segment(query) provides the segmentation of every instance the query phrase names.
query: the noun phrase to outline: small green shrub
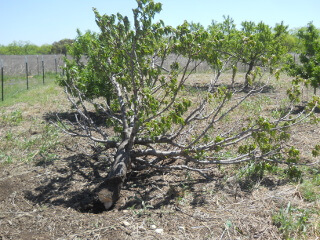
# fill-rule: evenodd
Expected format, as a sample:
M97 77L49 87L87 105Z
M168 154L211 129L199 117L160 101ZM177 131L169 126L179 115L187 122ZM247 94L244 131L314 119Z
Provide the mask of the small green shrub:
M301 184L299 188L301 195L305 201L312 202L319 200L320 200L320 174L318 174L316 175L312 177L314 178L306 180Z
M2 115L0 121L1 119L2 124L7 125L14 125L14 126L19 124L23 119L22 115L22 111L18 109L8 114L4 114L3 111L1 115Z
M0 164L2 163L7 164L11 164L13 161L12 157L3 153L0 152Z
M306 209L307 210L303 209L295 208L293 207L290 202L289 202L286 208L281 208L280 211L272 216L272 220L274 225L277 226L280 231L281 232L284 239L289 239L296 238L300 239L303 235L305 235L308 230L309 226L308 222L310 214L310 210Z
M261 180L265 174L267 172L271 173L275 173L279 170L278 169L277 165L273 163L269 163L262 161L261 162L251 161L251 162L247 164L244 168L240 169L239 174L238 172L238 177L241 178L249 179L254 180Z
M284 172L286 175L291 181L298 182L302 180L302 171L296 166L289 166L288 168L284 170Z

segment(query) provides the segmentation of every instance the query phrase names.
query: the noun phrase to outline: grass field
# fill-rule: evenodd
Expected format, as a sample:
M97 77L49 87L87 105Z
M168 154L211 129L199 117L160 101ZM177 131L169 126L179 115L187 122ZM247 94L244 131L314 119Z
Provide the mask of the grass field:
M262 177L257 178L256 174L257 164L250 163L228 166L215 166L212 171L213 180L209 181L194 173L186 172L163 173L150 169L140 172L133 170L128 176L128 180L123 189L119 207L107 212L100 208L91 190L107 176L105 170L111 156L107 154L95 156L85 140L75 139L65 135L50 123L56 113L71 114L70 105L61 89L52 81L48 81L45 85L41 84L27 91L21 91L0 104L0 239L318 239L320 235L320 165L301 166L296 169L302 172L302 178L289 178L284 169L279 166L275 166L266 171ZM280 80L271 83L269 90L254 97L245 103L226 121L233 122L233 117L249 113L255 115L270 113L276 115L280 105L285 103L286 88L291 80L284 75ZM305 123L293 128L291 142L300 148L303 161L308 162L315 161L310 154L310 145L319 144L320 129L318 124ZM202 86L210 81L211 74L195 74L191 86L186 86L185 93L192 97L202 92L192 86ZM304 89L303 98L312 97L312 90Z

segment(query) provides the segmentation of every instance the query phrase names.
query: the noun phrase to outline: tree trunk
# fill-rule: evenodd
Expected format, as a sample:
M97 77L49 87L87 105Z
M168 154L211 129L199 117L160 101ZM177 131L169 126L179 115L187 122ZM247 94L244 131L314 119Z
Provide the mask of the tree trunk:
M99 199L104 205L107 210L111 208L118 200L120 195L121 188L126 178L127 173L131 163L130 153L130 149L129 140L127 139L122 142L118 148L116 153L115 160L109 173L104 183L100 186L100 190L98 194Z
M245 78L244 89L248 89L249 87L249 76L251 72L252 71L254 66L254 62L250 62L248 69L248 71L246 73Z

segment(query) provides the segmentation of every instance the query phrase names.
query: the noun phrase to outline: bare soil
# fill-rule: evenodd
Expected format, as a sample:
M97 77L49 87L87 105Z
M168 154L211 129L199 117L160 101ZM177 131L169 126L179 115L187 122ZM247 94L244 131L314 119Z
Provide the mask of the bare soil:
M272 221L272 215L290 203L298 208L315 208L319 210L319 202L306 202L301 195L298 184L280 176L267 174L264 178L252 184L235 178L235 173L242 165L215 168L211 174L213 180L207 180L197 174L182 172L164 173L149 169L142 171L132 171L128 176L128 180L123 188L120 202L110 211L105 211L95 194L96 189L106 175L105 170L110 163L111 155L93 156L83 140L74 139L61 134L60 144L54 148L55 159L48 161L40 157L35 157L34 161L28 162L23 161L0 165L0 239L108 239L112 240L121 239L282 239L282 234ZM48 116L53 112L66 112L69 106L60 95L50 102L60 102L49 106L45 103L34 105L20 104L4 108L4 112L18 108L23 110L24 123L18 126L10 127L10 131L30 131L30 136L40 134L32 124L36 118L41 126L47 124ZM307 125L293 129L293 142L306 151L304 157L309 158L307 151L319 140L320 132L319 125ZM299 237L306 239L316 239L320 231L314 229L319 222L318 212L309 218L310 232ZM262 93L272 98L284 94L279 90ZM8 131L9 126L1 127L1 135Z

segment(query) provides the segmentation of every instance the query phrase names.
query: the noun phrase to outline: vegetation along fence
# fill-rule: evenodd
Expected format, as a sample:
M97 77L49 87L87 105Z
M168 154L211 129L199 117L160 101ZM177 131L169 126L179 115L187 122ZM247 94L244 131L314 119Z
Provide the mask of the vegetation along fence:
M14 96L14 95L23 90L38 86L40 84L44 84L49 81L53 80L57 74L64 74L61 67L64 64L63 59L64 55L25 55L27 56L19 55L0 55L1 85L1 99L3 102L5 98Z

